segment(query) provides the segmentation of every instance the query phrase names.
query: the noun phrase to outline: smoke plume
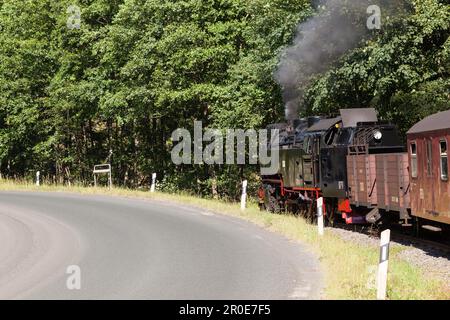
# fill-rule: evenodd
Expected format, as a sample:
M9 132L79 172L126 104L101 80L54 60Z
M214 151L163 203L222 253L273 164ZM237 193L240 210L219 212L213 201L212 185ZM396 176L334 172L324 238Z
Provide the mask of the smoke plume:
M298 107L303 101L305 88L311 81L314 75L322 73L327 70L348 51L356 47L369 33L366 23L368 16L367 9L370 4L368 0L324 0L319 3L318 9L320 13L311 18L298 26L293 45L289 47L282 53L280 62L275 74L276 79L283 89L283 97L286 107L286 117L289 121L298 117Z

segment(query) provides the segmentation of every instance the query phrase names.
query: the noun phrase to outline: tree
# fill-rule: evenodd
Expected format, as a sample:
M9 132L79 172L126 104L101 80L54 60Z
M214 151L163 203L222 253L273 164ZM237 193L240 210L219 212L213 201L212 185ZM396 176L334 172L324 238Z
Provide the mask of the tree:
M341 61L339 65L317 79L309 89L307 102L310 112L332 113L343 107L359 107L372 106L378 109L381 116L398 124L403 133L419 120L428 115L438 111L448 109L449 88L449 60L450 6L435 0L413 1L413 12L406 17L391 20L379 35L359 48L350 53Z
M52 29L56 19L51 13L52 1L36 1L28 0L19 2L4 0L0 10L0 26L2 31L0 36L0 168L4 174L12 176L23 176L36 167L38 163L49 161L49 155L42 151L40 147L49 131L47 119L48 111L46 107L47 97L47 88L57 67L57 59L55 49L49 46Z
M257 166L193 165L176 166L171 162L172 132L178 128L192 129L195 120L203 122L204 128L263 128L270 123L284 120L282 91L273 76L285 48L292 44L298 24L319 13L309 0L81 0L75 1L26 0L22 1L0 0L0 173L5 176L30 178L33 171L41 170L45 179L59 183L92 183L92 166L105 162L112 162L115 183L123 186L136 187L148 186L152 172L157 172L166 191L182 190L233 199L238 197L242 178L250 179L250 191L258 184L258 170ZM411 10L385 20L382 28L341 59L327 72L316 75L306 88L305 108L307 114L332 114L342 107L375 106L383 118L396 121L404 132L414 123L430 113L448 108L449 91L449 7L447 2L435 0L409 1L381 0L381 4L389 4L389 10L396 10L405 3L411 5ZM353 16L358 16L358 12L349 12Z

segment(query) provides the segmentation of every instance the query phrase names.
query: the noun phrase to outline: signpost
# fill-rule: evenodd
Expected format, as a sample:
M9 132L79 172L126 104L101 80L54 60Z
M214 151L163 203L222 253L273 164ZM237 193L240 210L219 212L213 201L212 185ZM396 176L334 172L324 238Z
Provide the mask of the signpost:
M103 165L98 165L94 166L94 172L93 170L94 180L94 186L97 187L97 175L100 174L108 174L108 181L109 189L113 188L112 187L112 174L111 165L109 164L101 164Z

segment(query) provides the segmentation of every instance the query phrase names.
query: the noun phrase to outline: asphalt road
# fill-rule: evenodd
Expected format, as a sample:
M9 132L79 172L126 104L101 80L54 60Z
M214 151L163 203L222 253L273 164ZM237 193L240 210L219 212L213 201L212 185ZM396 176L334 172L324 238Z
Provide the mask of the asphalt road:
M0 299L273 299L320 299L322 279L317 259L301 245L239 219L210 213L191 207L146 200L139 200L102 196L90 196L62 193L34 193L0 192ZM66 283L69 276L66 272L70 265L79 265L81 290L69 290Z

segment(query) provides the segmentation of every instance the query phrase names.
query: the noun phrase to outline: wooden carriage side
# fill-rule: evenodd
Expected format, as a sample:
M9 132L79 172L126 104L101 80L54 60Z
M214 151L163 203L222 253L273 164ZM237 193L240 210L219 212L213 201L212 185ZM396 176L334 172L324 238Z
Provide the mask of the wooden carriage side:
M408 145L409 170L411 185L411 205L412 215L418 217L446 224L450 224L450 193L449 170L450 122L450 110L430 116L418 123L407 133Z

